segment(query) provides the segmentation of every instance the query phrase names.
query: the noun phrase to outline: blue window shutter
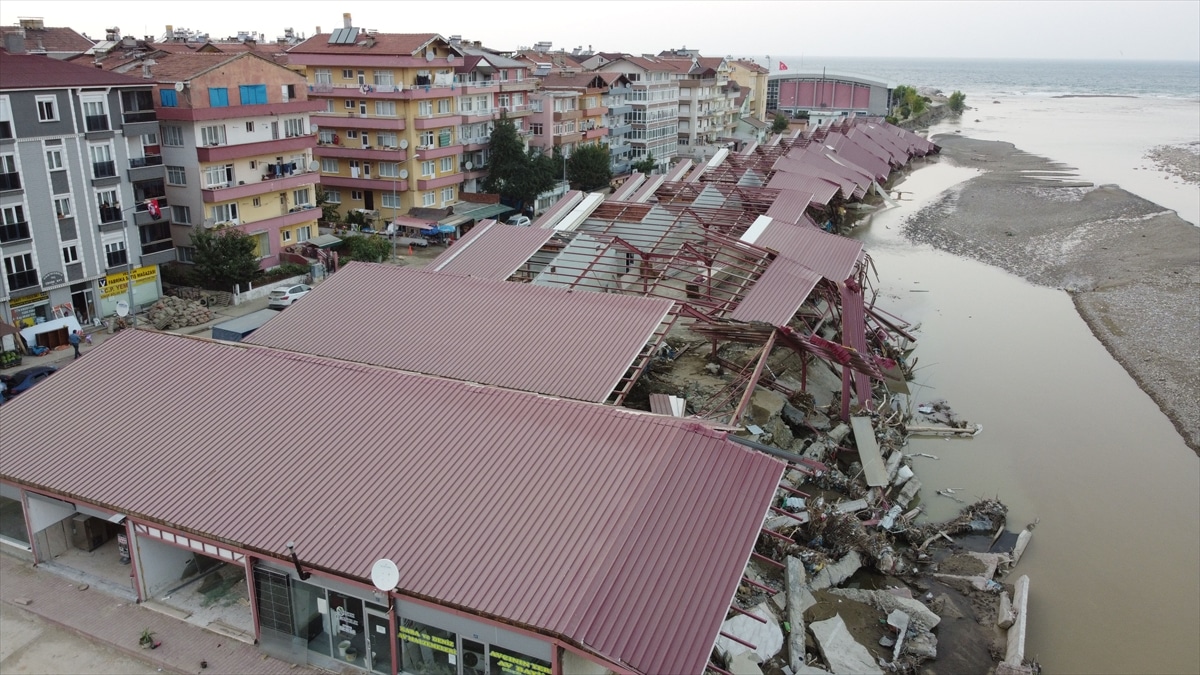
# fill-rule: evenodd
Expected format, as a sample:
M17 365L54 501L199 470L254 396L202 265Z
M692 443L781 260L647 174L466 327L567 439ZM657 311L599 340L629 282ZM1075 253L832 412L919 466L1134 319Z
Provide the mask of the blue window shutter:
M247 85L240 85L239 89L240 105L251 105L255 103L253 89Z
M229 105L228 100L228 92L226 88L209 88L210 102L210 106L215 107L226 107Z
M160 90L160 95L161 105L164 107L177 107L177 96L175 91L163 89L165 90Z
M256 92L256 104L268 104L266 84L260 84L258 85L254 85Z

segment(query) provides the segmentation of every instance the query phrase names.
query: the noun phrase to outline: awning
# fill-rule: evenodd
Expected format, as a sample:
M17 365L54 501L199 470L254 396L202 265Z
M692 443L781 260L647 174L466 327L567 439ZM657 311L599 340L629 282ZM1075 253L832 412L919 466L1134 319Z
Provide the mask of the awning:
M331 234L322 234L305 242L319 248L331 248L341 243L341 239Z
M516 210L512 207L501 204L486 204L474 209L453 214L446 218L438 221L440 225L460 225L472 220L480 220L493 217L502 213Z

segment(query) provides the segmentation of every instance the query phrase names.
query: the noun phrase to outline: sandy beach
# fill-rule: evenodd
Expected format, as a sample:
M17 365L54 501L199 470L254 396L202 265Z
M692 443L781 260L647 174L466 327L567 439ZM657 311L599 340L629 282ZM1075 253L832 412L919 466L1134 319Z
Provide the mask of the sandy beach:
M942 134L933 139L943 146L943 161L980 170L981 174L951 190L904 223L909 238L999 267L1037 284L1069 291L1077 309L1099 340L1173 422L1189 446L1200 455L1200 380L1195 376L1200 367L1200 230L1171 211L1113 185L1092 186L1076 177L1071 168L1019 150L1009 143L977 140L954 134ZM1190 150L1164 150L1156 159L1187 167ZM1192 178L1185 169L1174 175ZM1034 326L1013 326L1014 330L1038 328Z

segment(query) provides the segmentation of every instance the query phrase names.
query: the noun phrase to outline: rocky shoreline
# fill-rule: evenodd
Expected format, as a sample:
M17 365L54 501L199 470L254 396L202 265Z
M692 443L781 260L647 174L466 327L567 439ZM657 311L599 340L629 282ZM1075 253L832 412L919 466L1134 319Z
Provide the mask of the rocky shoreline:
M992 264L1040 285L1068 290L1083 319L1106 348L1168 416L1189 446L1200 455L1200 380L1195 375L1200 369L1200 230L1169 210L1112 185L1093 186L1076 180L1069 167L1017 150L1012 144L945 135L934 138L942 147L943 160L984 172L947 192L940 199L908 219L904 226L908 238L960 255ZM1188 172L1198 157L1190 147L1156 148L1149 157L1191 183L1196 175Z

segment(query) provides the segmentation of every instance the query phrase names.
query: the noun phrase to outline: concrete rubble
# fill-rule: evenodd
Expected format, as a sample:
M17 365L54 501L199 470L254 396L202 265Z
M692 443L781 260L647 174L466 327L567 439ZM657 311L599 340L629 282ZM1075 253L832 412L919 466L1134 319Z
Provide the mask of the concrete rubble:
M882 670L877 666L870 652L852 637L840 615L836 615L832 618L812 624L811 628L823 658L834 675L855 675L882 674Z

